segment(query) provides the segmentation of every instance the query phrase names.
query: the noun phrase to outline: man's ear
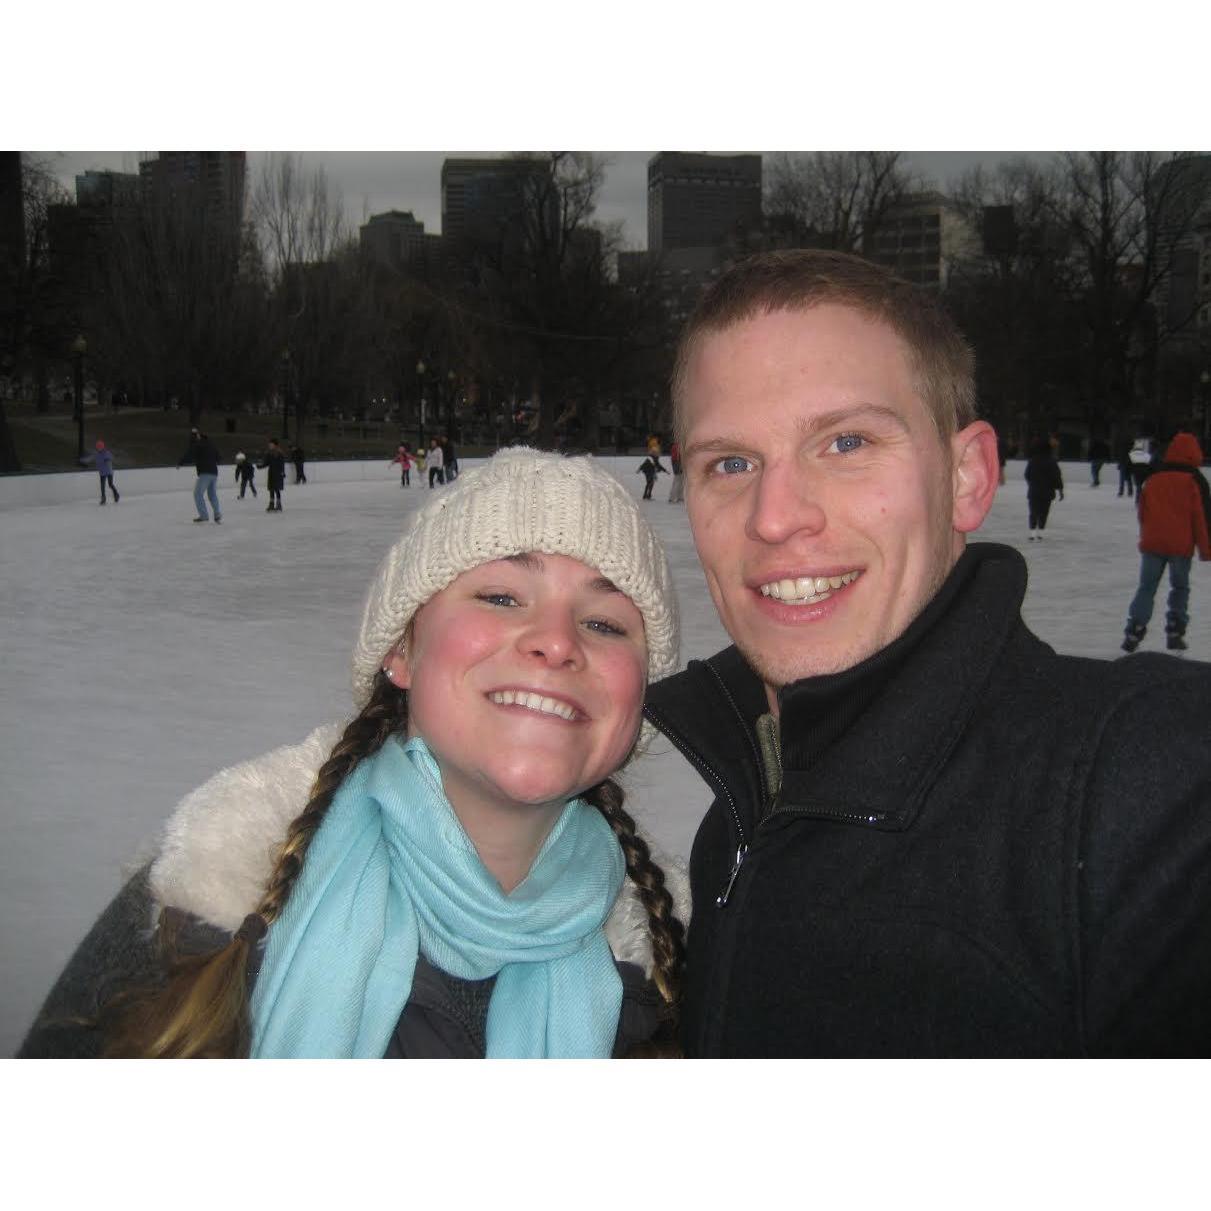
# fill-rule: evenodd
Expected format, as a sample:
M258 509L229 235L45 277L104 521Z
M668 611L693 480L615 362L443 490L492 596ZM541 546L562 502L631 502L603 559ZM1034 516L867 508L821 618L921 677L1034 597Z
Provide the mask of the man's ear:
M383 669L388 672L393 685L400 689L410 689L410 663L407 653L407 642L404 640L392 648L383 662Z
M951 437L953 504L953 529L959 533L971 533L982 524L992 506L999 483L999 461L996 432L986 421L975 421Z

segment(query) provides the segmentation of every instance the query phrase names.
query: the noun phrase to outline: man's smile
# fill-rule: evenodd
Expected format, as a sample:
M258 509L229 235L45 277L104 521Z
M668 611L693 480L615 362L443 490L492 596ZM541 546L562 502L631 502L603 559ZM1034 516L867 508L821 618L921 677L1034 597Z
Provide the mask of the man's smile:
M805 576L773 580L760 585L759 590L762 596L773 598L786 604L814 604L826 600L836 591L855 581L861 574L861 570L852 570L842 574L827 576Z

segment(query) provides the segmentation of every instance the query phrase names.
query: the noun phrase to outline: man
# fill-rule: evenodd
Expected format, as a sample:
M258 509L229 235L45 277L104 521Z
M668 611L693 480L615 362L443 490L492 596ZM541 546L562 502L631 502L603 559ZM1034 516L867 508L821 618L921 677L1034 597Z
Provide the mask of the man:
M447 484L455 481L458 475L458 467L457 454L453 444L447 435L442 435L439 442L442 452L442 467L444 475L444 480Z
M646 714L693 763L716 794L694 842L682 1040L689 1056L1202 1054L1211 1038L1211 765L1204 729L1211 706L1211 668L1155 654L1114 663L1058 656L1021 622L1026 565L1013 548L965 542L987 515L1000 479L995 432L975 415L972 353L934 299L880 268L842 254L805 250L760 255L727 271L705 294L683 335L672 386L691 528L713 601L735 645L650 689Z
M188 462L195 464L196 476L193 494L197 516L193 519L195 523L203 523L210 520L204 497L208 499L213 510L213 521L221 524L221 511L217 494L218 465L221 457L217 448L206 435L195 427L190 429L190 440L177 465L178 468Z
M1092 438L1089 449L1091 480L1091 487L1100 487L1100 473L1110 454L1108 443L1101 436Z
M1170 587L1165 621L1166 645L1170 650L1187 651L1185 636L1189 618L1188 608L1190 569L1196 547L1201 561L1211 560L1211 544L1204 504L1207 485L1199 469L1204 455L1196 437L1190 432L1178 432L1167 448L1165 459L1147 477L1138 494L1140 570L1138 588L1130 604L1122 647L1125 652L1134 652L1144 637L1153 612L1155 593L1167 567Z

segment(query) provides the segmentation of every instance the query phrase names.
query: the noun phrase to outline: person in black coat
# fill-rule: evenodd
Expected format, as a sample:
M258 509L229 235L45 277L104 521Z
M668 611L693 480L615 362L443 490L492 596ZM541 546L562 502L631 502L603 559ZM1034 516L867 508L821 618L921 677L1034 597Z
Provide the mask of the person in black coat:
M281 501L285 478L285 455L276 439L270 439L267 451L258 466L267 470L267 487L271 499L266 511L282 511Z
M242 451L236 454L235 471L236 481L239 485L239 498L244 499L246 490L250 490L254 499L257 495L255 483L255 465Z
M459 472L457 456L457 452L452 442L448 436L443 435L440 439L439 443L442 449L444 477L447 484L456 481Z
M195 427L190 430L190 440L177 464L178 468L186 463L194 463L196 476L193 494L197 515L193 521L200 523L208 521L210 517L207 511L206 500L210 502L215 523L221 523L221 510L217 493L218 468L221 456L217 448L207 435Z
M1130 454L1132 444L1129 438L1121 437L1116 445L1115 453L1119 479L1117 496L1122 497L1126 491L1128 498L1134 497L1134 479Z
M1110 455L1109 445L1102 437L1095 437L1090 442L1089 451L1091 478L1091 487L1100 487L1100 474L1103 467Z
M1050 443L1045 439L1037 439L1032 445L1024 473L1027 485L1029 540L1042 540L1052 503L1056 496L1063 501L1063 479L1058 463L1054 457Z
M660 461L658 453L649 453L638 467L636 472L641 472L645 478L645 486L642 499L651 500L657 473L668 473Z
M684 456L687 514L710 594L734 645L650 687L644 714L689 760L715 796L694 840L682 1040L687 1056L1193 1056L1211 1051L1211 745L1211 666L1154 653L1113 662L1061 656L1031 633L1020 615L1028 575L1021 554L1003 545L965 542L987 517L999 483L995 433L976 416L973 354L936 298L863 259L821 250L785 250L739 261L705 290L682 336L672 383L675 425Z

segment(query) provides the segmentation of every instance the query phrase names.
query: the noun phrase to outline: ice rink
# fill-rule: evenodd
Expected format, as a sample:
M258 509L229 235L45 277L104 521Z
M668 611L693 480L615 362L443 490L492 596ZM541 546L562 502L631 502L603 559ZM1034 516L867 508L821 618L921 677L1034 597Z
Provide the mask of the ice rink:
M416 483L405 491L385 462L381 465L313 464L306 485L287 485L282 514L266 514L266 494L238 501L228 465L219 477L224 524L192 525L192 469L115 472L122 503L98 508L95 473L3 479L0 483L0 661L4 686L0 829L0 1054L11 1054L71 950L143 854L179 798L219 768L303 737L315 725L349 714L349 657L365 586L405 516L431 495ZM992 514L976 537L1009 543L1023 550L1032 571L1025 618L1041 637L1063 652L1115 659L1138 568L1134 507L1116 496L1117 472L1108 465L1100 489L1091 489L1087 464L1065 463L1066 496L1054 505L1045 542L1028 544L1022 463L1011 463ZM661 742L625 776L631 809L659 847L684 858L709 794L670 745ZM670 477L661 476L647 513L665 543L680 593L684 657L708 655L726 643L695 558L683 507L666 503ZM1211 597L1206 566L1195 564L1189 658L1211 659ZM637 456L603 460L638 498L643 487ZM1164 585L1143 651L1163 647Z

